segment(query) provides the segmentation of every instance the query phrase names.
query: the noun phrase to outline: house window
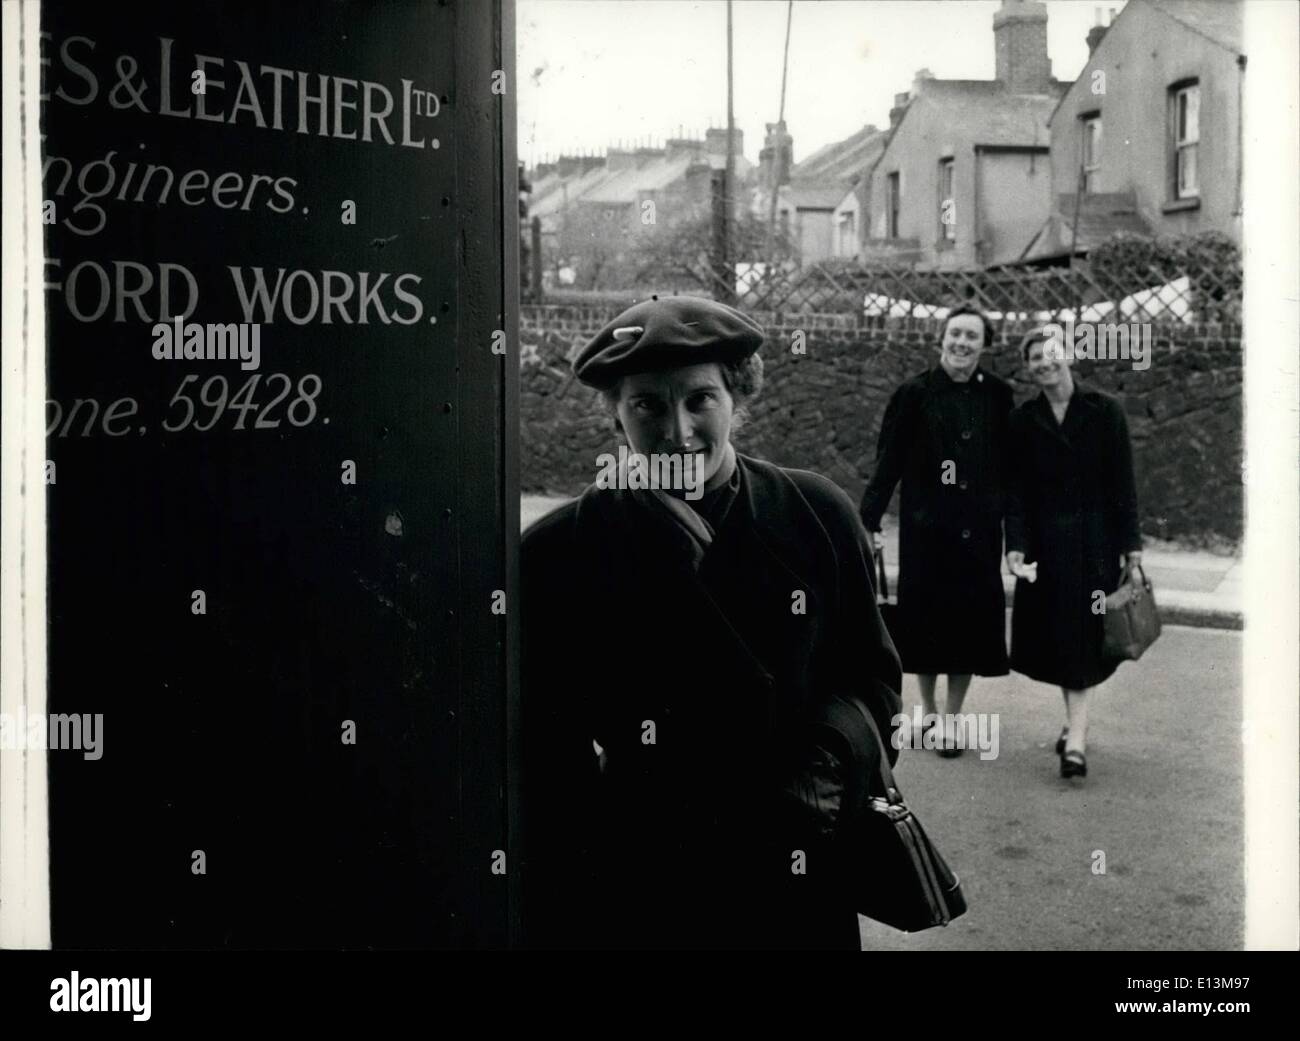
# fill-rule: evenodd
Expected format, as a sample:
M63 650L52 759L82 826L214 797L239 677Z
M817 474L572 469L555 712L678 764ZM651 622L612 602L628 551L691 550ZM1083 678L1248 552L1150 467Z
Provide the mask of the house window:
M837 255L843 257L851 257L857 254L856 227L856 214L850 210L839 215L838 232L839 238Z
M1082 144L1081 151L1081 189L1085 194L1094 192L1098 189L1096 181L1100 171L1102 123L1100 114L1094 112L1081 117Z
M1172 194L1175 199L1195 198L1199 196L1198 163L1199 133L1199 83L1193 81L1173 86L1170 91L1170 109L1172 137Z
M956 214L954 192L954 161L951 157L940 160L939 171L939 218L940 240L944 243L956 243Z
M899 238L899 219L901 195L900 174L896 171L888 173L887 182L886 238Z

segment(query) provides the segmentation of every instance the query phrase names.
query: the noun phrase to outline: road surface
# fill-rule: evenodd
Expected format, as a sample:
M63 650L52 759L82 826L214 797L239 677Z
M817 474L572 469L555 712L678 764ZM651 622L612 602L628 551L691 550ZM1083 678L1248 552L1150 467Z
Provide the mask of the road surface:
M972 750L957 759L942 759L933 751L903 749L896 774L900 788L961 880L971 909L950 926L909 935L861 918L864 949L1113 949L1241 949L1244 925L1241 633L1169 626L1140 662L1125 664L1093 697L1088 744L1088 778L1063 781L1053 746L1065 719L1060 691L1015 675L974 681L963 711L998 713L999 755L985 762ZM914 676L907 676L903 694L906 712L920 700ZM1094 874L1095 850L1105 853L1105 874Z

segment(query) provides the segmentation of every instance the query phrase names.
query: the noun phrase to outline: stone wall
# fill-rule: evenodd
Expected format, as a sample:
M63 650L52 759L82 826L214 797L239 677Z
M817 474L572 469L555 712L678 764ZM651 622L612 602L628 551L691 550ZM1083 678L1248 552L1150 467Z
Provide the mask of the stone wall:
M1077 361L1075 371L1087 381L1120 398L1127 410L1134 447L1143 530L1148 535L1193 543L1241 539L1243 524L1242 445L1242 351L1238 325L1155 325L1150 369L1135 372L1126 361ZM867 326L852 315L754 315L767 331L764 390L750 406L751 417L734 439L739 450L786 466L814 470L832 479L858 500L873 465L881 417L891 391L904 379L936 361L941 322L927 319L889 319ZM568 359L620 309L535 305L521 311L521 484L524 492L575 496L596 477L596 456L617 444L612 425L594 392L572 379ZM1006 324L982 363L1016 384L1018 402L1036 393L1024 380L1017 347L1026 325ZM795 331L805 334L806 355L790 352Z

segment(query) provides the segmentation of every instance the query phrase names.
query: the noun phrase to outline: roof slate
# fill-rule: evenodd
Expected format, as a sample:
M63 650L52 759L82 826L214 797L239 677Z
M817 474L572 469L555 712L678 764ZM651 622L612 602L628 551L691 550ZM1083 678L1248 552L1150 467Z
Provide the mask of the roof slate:
M799 180L805 181L834 179L844 181L847 189L848 182L855 176L865 176L868 168L883 149L887 134L871 126L866 126L843 140L825 145L794 166L791 172L792 181Z
M925 107L938 108L944 121L961 128L963 135L978 145L1051 145L1047 122L1058 102L1059 92L1068 89L1069 84L1054 82L1054 93L1041 95L1011 94L998 81L949 80L928 79L924 81L921 90L913 97L891 135L884 151L907 146L910 114Z
M810 210L834 210L851 190L847 182L831 181L798 182L792 181L785 189L784 193L795 209Z
M1151 6L1177 22L1237 54L1243 54L1242 5L1236 0L1144 0Z
M1059 195L1052 211L1021 257L1020 261L1032 261L1076 253L1085 253L1102 241L1119 232L1149 235L1152 230L1137 210L1135 197L1132 192L1085 194L1079 205L1077 243L1073 236L1075 197L1073 193Z
M559 211L566 205L570 205L582 199L599 185L617 174L602 166L593 168L580 176L572 176L568 178L558 178L553 189L548 194L530 203L530 214L544 217Z

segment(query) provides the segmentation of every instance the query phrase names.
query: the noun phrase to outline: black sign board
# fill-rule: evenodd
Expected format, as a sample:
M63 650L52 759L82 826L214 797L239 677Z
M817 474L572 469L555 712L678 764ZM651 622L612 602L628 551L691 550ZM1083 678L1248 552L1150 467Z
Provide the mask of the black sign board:
M50 752L52 937L55 947L488 946L508 942L511 829L506 808L509 694L507 533L517 526L517 504L506 493L514 431L503 406L508 368L499 335L513 316L501 246L515 241L508 99L511 33L497 3L441 4L432 0L73 3L42 4L48 344L49 712L103 715L95 752Z

